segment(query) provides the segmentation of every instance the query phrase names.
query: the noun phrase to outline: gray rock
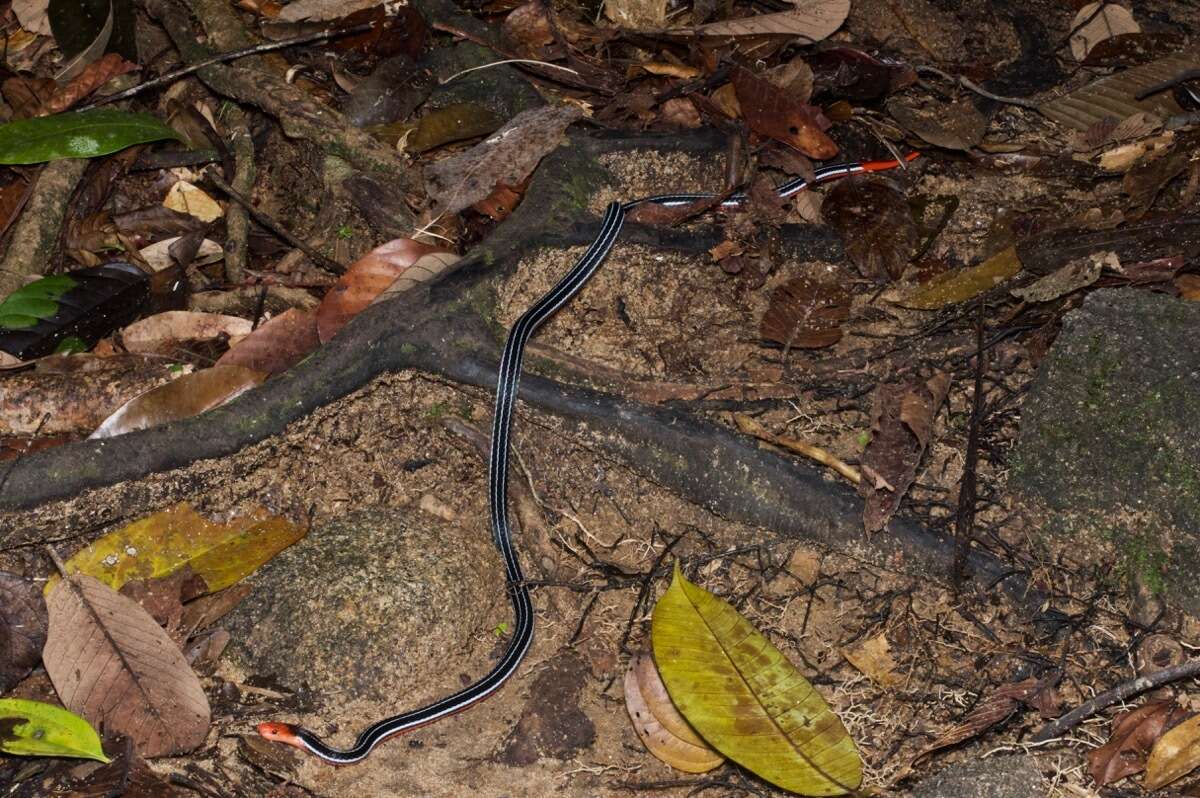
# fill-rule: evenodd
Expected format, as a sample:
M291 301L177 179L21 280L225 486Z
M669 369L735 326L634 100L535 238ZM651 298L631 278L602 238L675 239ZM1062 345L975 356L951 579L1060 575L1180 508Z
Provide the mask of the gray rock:
M483 518L452 525L423 514L408 517L395 510L357 513L311 530L305 539L278 555L253 577L254 591L226 620L233 639L229 652L236 663L258 677L272 675L286 688L310 687L326 702L343 702L349 697L382 701L413 696L416 686L424 686L436 695L439 689L462 687L453 660L463 659L462 668L482 672L488 666L477 653L470 663L472 640L509 614L502 567Z
M940 772L919 782L914 788L912 794L913 798L1040 798L1048 794L1048 787L1032 755L1002 756L981 760L972 760L952 765Z
M1200 304L1138 290L1103 290L1092 293L1080 308L1066 315L1061 332L1033 383L1022 414L1020 441L1015 455L1011 486L1064 514L1046 525L1047 531L1076 536L1084 532L1099 536L1098 543L1114 545L1119 555L1118 569L1137 569L1149 583L1159 582L1182 605L1193 612L1200 609L1200 526L1200 383L1200 350L1195 343L1200 326Z

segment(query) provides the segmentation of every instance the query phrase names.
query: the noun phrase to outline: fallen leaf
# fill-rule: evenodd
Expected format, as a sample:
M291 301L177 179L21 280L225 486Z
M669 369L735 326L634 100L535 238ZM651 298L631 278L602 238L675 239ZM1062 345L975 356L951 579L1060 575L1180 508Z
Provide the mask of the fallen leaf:
M104 754L98 734L86 720L62 708L41 702L12 698L2 698L0 702L0 751L10 754L28 756L85 758L107 763L110 759Z
M34 582L11 573L0 571L0 694L6 693L30 673L40 663L42 647L45 641L47 622L45 603L40 595L41 591Z
M211 197L198 187L186 181L177 181L169 190L162 204L168 209L193 216L206 223L210 223L223 216L224 212L220 205Z
M176 645L141 607L92 577L77 573L61 581L48 597L49 633L42 660L65 706L96 725L130 736L141 754L151 758L189 752L204 742L212 716L203 688Z
M240 338L249 335L252 329L252 322L235 316L191 311L175 310L156 314L139 320L121 330L121 341L128 352L171 354L192 344L220 339Z
M650 753L678 770L691 773L707 772L726 761L699 737L674 706L649 654L641 653L632 658L625 676L624 687L626 708L638 737Z
M1093 48L1101 42L1118 35L1142 32L1140 27L1128 9L1114 3L1093 2L1081 7L1069 26L1073 32L1070 38L1071 51L1076 61L1082 62Z
M185 604L180 626L190 634L207 629L233 610L241 601L253 591L252 585L239 583L218 592L199 597Z
M993 288L1000 283L1018 274L1023 266L1014 247L1008 247L977 266L946 272L936 276L897 302L902 306L917 309L931 310L965 302Z
M979 735L1007 720L1023 702L1036 701L1038 695L1048 687L1047 681L1030 678L1020 682L1003 685L982 699L977 706L952 727L919 752L914 758L914 762L933 752Z
M1120 263L1115 253L1094 253L1084 258L1069 263L1054 272L1039 279L1027 286L1011 289L1011 294L1028 302L1048 302L1093 284L1100 276L1105 267L1120 272Z
M904 681L896 671L897 665L891 653L890 645L885 635L881 633L873 637L862 640L853 646L842 648L841 652L850 664L865 675L873 682L882 687L893 687Z
M677 564L671 585L653 610L652 637L655 660L673 703L696 731L720 753L777 786L805 795L837 795L855 791L862 780L862 761L853 740L823 698L779 650L730 605L684 578Z
M291 308L268 320L231 347L217 362L217 366L239 366L272 375L284 372L300 361L320 345L316 313L298 308Z
M1176 287L1179 291L1182 299L1193 301L1200 301L1200 275L1188 274L1177 276L1174 282Z
M41 114L59 113L66 110L82 99L88 96L115 77L138 70L138 65L126 61L119 53L108 53L95 62L88 65L66 86L61 89L44 104Z
M103 422L89 437L93 439L106 438L190 417L228 402L264 381L266 374L237 366L213 366L178 378L129 400Z
M863 471L871 470L878 478L871 481L865 480L859 483L859 492L865 501L863 516L864 527L868 535L882 530L897 510L905 494L915 479L918 467L930 439L933 420L947 395L951 379L948 374L939 372L926 381L907 384L881 383L876 389L872 402L871 439L863 453ZM889 489L879 488L879 478L886 480Z
M818 108L805 104L767 80L740 66L734 66L731 78L743 118L752 131L792 146L807 156L820 160L832 158L838 151L837 145L823 132L830 125Z
M850 0L793 0L794 10L763 14L711 23L688 29L675 29L676 32L689 31L705 36L732 37L778 35L796 38L800 43L811 44L825 39L837 30L847 18L850 8Z
M316 312L317 326L321 342L329 341L352 318L368 306L398 279L427 256L443 256L457 261L459 257L443 248L419 242L409 238L400 238L386 243L372 250L352 264L327 293Z
M899 96L888 101L886 107L889 114L902 126L928 143L949 149L966 151L981 143L987 128L987 120L977 111L970 98L964 98L952 103L945 103L929 100L919 105Z
M51 36L52 34L47 12L49 5L49 0L12 0L11 9L23 29L44 36Z
M1173 719L1182 716L1184 712L1172 699L1148 702L1115 718L1108 742L1088 752L1089 773L1098 786L1103 786L1141 771L1145 768L1147 755Z
M851 297L844 287L830 279L820 280L810 276L800 276L787 281L772 291L770 303L761 320L760 337L765 341L773 342L787 349L794 348L814 349L830 346L842 338L841 324L849 317Z
M326 21L340 19L352 13L370 8L379 4L379 0L295 0L286 4L278 15L277 20L281 22L298 22L306 20L317 21Z
M182 236L176 236L158 241L139 250L139 256L156 272L171 267L175 262L171 254L171 247L181 240ZM198 266L212 264L224 258L224 250L217 242L203 238L189 266Z
M1038 110L1054 121L1081 131L1086 130L1098 121L1110 116L1122 119L1142 111L1164 119L1182 112L1169 91L1156 93L1140 101L1135 98L1141 91L1190 70L1200 69L1200 54L1187 50L1137 67L1118 72L1068 94L1054 98L1040 105Z
M1 90L7 103L11 106L14 119L27 119L42 115L45 105L49 103L58 90L58 85L52 79L20 76L4 79Z
M1200 765L1200 715L1194 715L1169 729L1154 744L1146 763L1143 787L1148 791L1156 790L1188 774Z
M878 177L852 177L841 181L826 193L821 209L824 220L839 234L847 255L864 277L878 280L899 279L913 254L918 240L918 230L905 194L889 179Z
M847 47L834 47L807 56L806 60L813 72L814 91L826 92L833 96L861 103L878 99L890 93L915 83L917 79L916 71L907 64L881 61L863 51Z
M427 167L425 173L427 192L441 213L454 213L486 198L498 184L517 185L523 183L544 156L559 146L561 135L570 124L582 116L582 112L577 106L540 106L521 112L494 134L465 153L444 159Z
M208 592L221 591L239 582L277 554L303 537L307 529L259 508L223 523L210 520L197 513L188 504L180 504L136 521L91 543L65 562L67 574L81 573L96 579L117 591L132 580L149 581L163 578L186 569L198 579L180 597L186 601ZM45 591L48 596L60 579L56 575L47 582Z

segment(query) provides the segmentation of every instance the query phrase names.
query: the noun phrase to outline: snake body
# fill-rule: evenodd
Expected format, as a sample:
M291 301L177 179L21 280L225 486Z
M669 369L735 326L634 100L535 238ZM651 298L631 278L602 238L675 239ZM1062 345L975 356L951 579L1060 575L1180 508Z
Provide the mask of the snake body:
M380 744L393 737L470 708L497 691L517 671L533 641L535 611L512 540L506 499L512 417L520 381L525 346L537 329L580 291L608 256L616 242L628 212L638 206L653 204L665 207L679 207L716 197L709 193L678 193L652 196L626 203L614 202L607 206L598 234L569 272L548 292L523 313L509 331L499 364L489 463L489 498L492 536L504 562L507 587L515 617L512 635L503 656L486 675L468 686L431 704L377 721L362 731L351 748L341 749L331 746L311 731L293 724L276 722L259 723L258 732L264 738L291 745L338 766L361 762ZM775 188L780 198L788 198L814 185L865 172L883 171L901 165L899 160L832 165L816 170L811 181L799 176ZM736 193L719 203L722 208L738 207L747 201L746 194Z

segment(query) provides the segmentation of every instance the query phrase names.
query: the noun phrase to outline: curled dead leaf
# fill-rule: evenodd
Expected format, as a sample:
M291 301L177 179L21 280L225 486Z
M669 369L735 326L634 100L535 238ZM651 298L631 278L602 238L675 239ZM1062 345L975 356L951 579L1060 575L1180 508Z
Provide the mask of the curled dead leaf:
M266 374L237 366L213 366L213 367L181 376L170 382L146 392L125 403L102 423L89 438L106 438L193 416L229 401L264 381Z
M711 770L724 762L724 758L700 738L674 706L649 653L640 653L631 660L624 681L626 708L638 737L652 754L676 769L691 773L699 773Z

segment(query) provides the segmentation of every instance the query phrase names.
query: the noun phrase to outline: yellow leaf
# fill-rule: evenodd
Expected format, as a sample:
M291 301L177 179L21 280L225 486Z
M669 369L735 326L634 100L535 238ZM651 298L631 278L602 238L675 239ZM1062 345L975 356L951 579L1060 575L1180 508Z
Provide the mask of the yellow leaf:
M304 536L307 529L259 508L224 525L211 521L196 513L188 504L182 504L136 521L99 539L77 553L65 563L67 574L85 573L118 591L128 581L153 579L169 575L187 566L206 583L204 592L216 592L241 580L278 553ZM47 582L44 593L48 596L59 579L56 575Z
M717 751L774 784L798 794L817 796L841 795L855 790L862 781L862 762L855 745L839 718L787 658L730 605L683 578L677 564L672 585L655 607L651 628L655 660L673 702L690 724Z
M905 307L926 310L938 309L953 304L963 303L992 288L1001 282L1016 275L1023 268L1014 247L1009 247L976 266L940 274L897 303Z
M1156 790L1182 777L1200 765L1200 715L1195 715L1169 730L1158 739L1151 751L1147 761L1143 786L1148 791Z
M896 671L896 663L891 653L890 646L885 634L881 633L875 637L864 640L853 646L843 648L841 652L853 666L878 685L888 687L896 685L904 680Z
M673 705L649 654L639 654L633 658L627 671L624 684L626 707L638 736L649 751L660 760L681 771L692 773L708 772L726 761L708 746L691 728Z

